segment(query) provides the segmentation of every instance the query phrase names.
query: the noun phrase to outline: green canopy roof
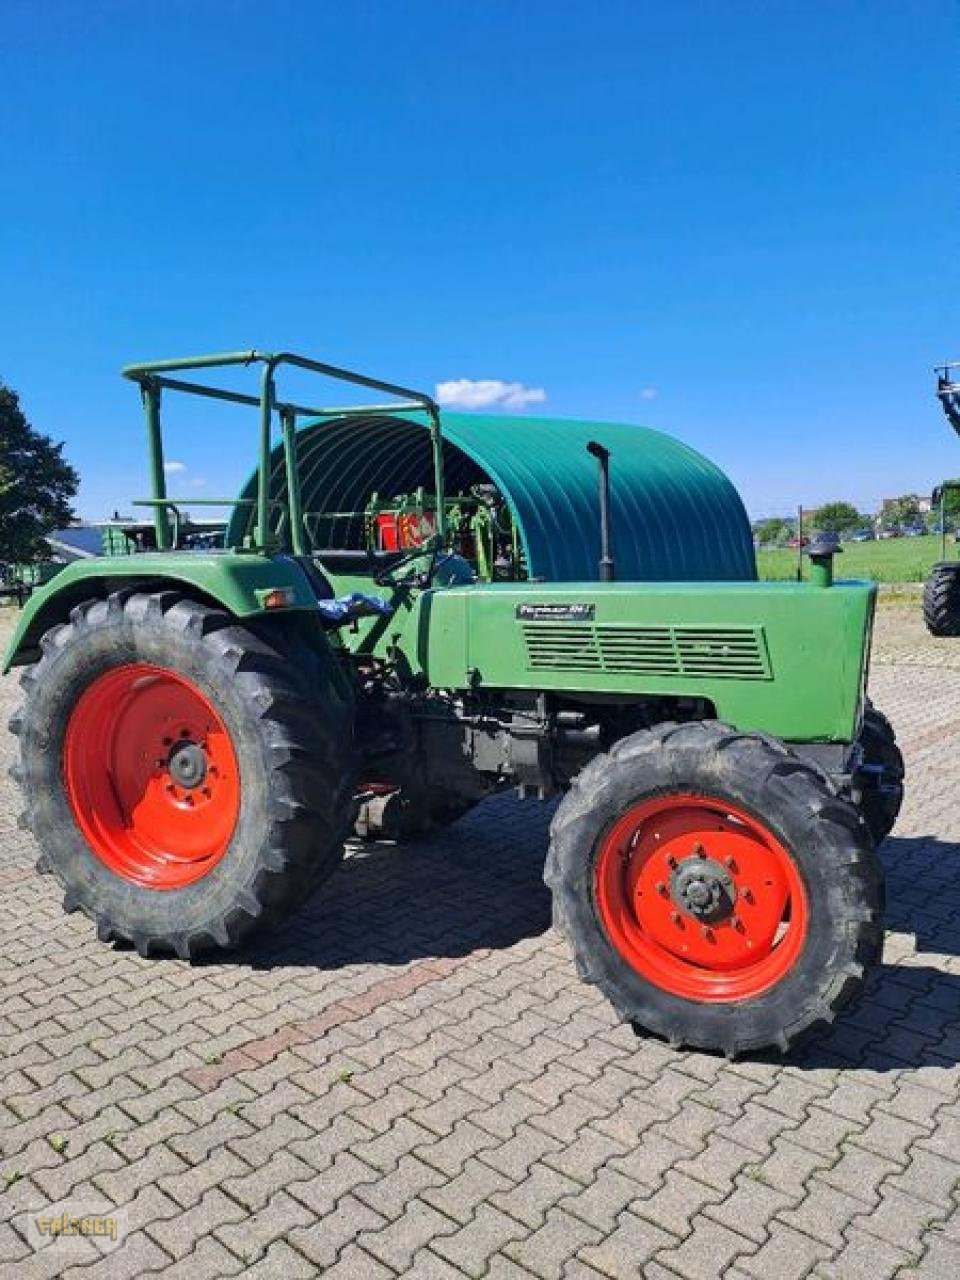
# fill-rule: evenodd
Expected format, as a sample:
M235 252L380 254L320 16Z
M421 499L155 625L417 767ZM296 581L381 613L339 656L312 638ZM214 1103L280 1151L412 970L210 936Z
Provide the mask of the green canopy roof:
M618 579L639 581L752 580L756 575L751 529L744 507L733 485L715 465L675 439L638 425L573 420L443 413L445 484L448 497L485 481L495 483L510 506L521 533L530 576L550 581L589 581L598 578L599 507L596 459L586 451L587 442L596 441L610 450L612 541ZM314 513L362 510L373 491L387 498L434 484L427 423L414 416L359 415L307 422L297 434L304 511ZM272 456L272 496L282 499L286 490L282 452L278 445ZM360 521L353 526L338 524L336 545L361 545ZM228 536L234 540L253 518L249 509L237 508ZM242 497L255 495L256 473L247 482Z

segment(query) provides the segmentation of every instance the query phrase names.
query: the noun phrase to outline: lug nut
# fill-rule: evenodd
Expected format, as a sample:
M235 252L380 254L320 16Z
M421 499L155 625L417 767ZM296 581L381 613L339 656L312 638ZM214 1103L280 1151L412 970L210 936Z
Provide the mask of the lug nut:
M666 884L662 881L658 881L655 886L656 892L662 896L667 896L667 889Z
M755 901L753 893L748 887L744 887L741 891L741 896L746 902L751 903Z
M674 869L678 866L676 858L672 855L668 855L666 859L667 865L672 869Z
M699 858L706 858L706 852L704 847L700 842L696 842L693 847L692 851L693 855Z
M709 927L705 926L701 926L701 936L708 941L714 941L714 936L713 932Z
M672 924L679 926L681 923L681 917L679 912L675 911L671 913L670 919Z
M737 870L735 859L731 856L724 859L724 865L728 870L733 871Z
M735 930L740 933L743 933L745 929L743 922L737 917L733 917L732 921L732 925Z

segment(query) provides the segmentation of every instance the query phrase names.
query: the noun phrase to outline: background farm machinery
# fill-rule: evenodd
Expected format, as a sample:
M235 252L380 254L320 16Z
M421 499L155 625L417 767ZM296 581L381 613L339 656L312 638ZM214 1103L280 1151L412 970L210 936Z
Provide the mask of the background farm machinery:
M941 561L935 565L925 585L923 603L924 621L930 633L937 637L960 636L960 559L947 560L946 520L945 513L947 495L960 491L960 481L946 481L935 490L932 501L940 508ZM936 393L948 421L956 433L960 436L960 381L956 380L960 372L960 363L949 363L936 368L937 384Z

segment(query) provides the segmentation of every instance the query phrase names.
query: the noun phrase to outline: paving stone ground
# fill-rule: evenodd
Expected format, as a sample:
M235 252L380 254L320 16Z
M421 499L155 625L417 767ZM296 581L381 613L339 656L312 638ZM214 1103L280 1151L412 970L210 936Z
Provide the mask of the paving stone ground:
M223 963L152 962L96 943L86 920L63 916L53 882L34 873L35 848L15 822L19 801L5 775L13 740L0 733L0 931L0 1280L10 1277L309 1277L524 1277L773 1280L960 1276L960 642L931 642L908 612L888 608L880 617L871 692L896 725L911 771L907 804L882 857L888 874L889 930L883 961L866 997L827 1039L794 1060L726 1061L636 1038L576 976L565 947L553 933L541 872L549 812L507 797L488 803L442 835L407 848L377 847L353 854L322 894L272 939ZM36 1252L24 1237L28 1217L52 1213L51 1206L117 1217L123 1237L108 1254L84 1237ZM0 682L1 720L18 700L14 680Z

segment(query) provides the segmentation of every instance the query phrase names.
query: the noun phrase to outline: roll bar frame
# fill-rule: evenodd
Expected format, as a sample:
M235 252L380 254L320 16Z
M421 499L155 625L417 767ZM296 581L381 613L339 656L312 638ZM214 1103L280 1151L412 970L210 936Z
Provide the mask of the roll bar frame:
M253 550L270 552L275 541L269 524L270 508L286 504L292 552L306 554L296 441L297 418L306 416L318 418L420 411L428 415L438 508L437 513L437 540L441 547L445 540L443 449L439 406L430 395L291 352L270 353L249 350L126 365L122 376L139 384L145 414L152 499L143 504L153 507L158 549L170 549L173 544L169 512L177 500L167 497L161 418L161 399L164 389L259 408L258 480ZM276 373L285 365L398 398L398 403L329 407L312 407L276 398ZM259 396L169 376L175 373L261 364ZM275 412L280 422L287 488L287 503L281 504L270 496L270 462ZM227 500L235 506L242 500Z

